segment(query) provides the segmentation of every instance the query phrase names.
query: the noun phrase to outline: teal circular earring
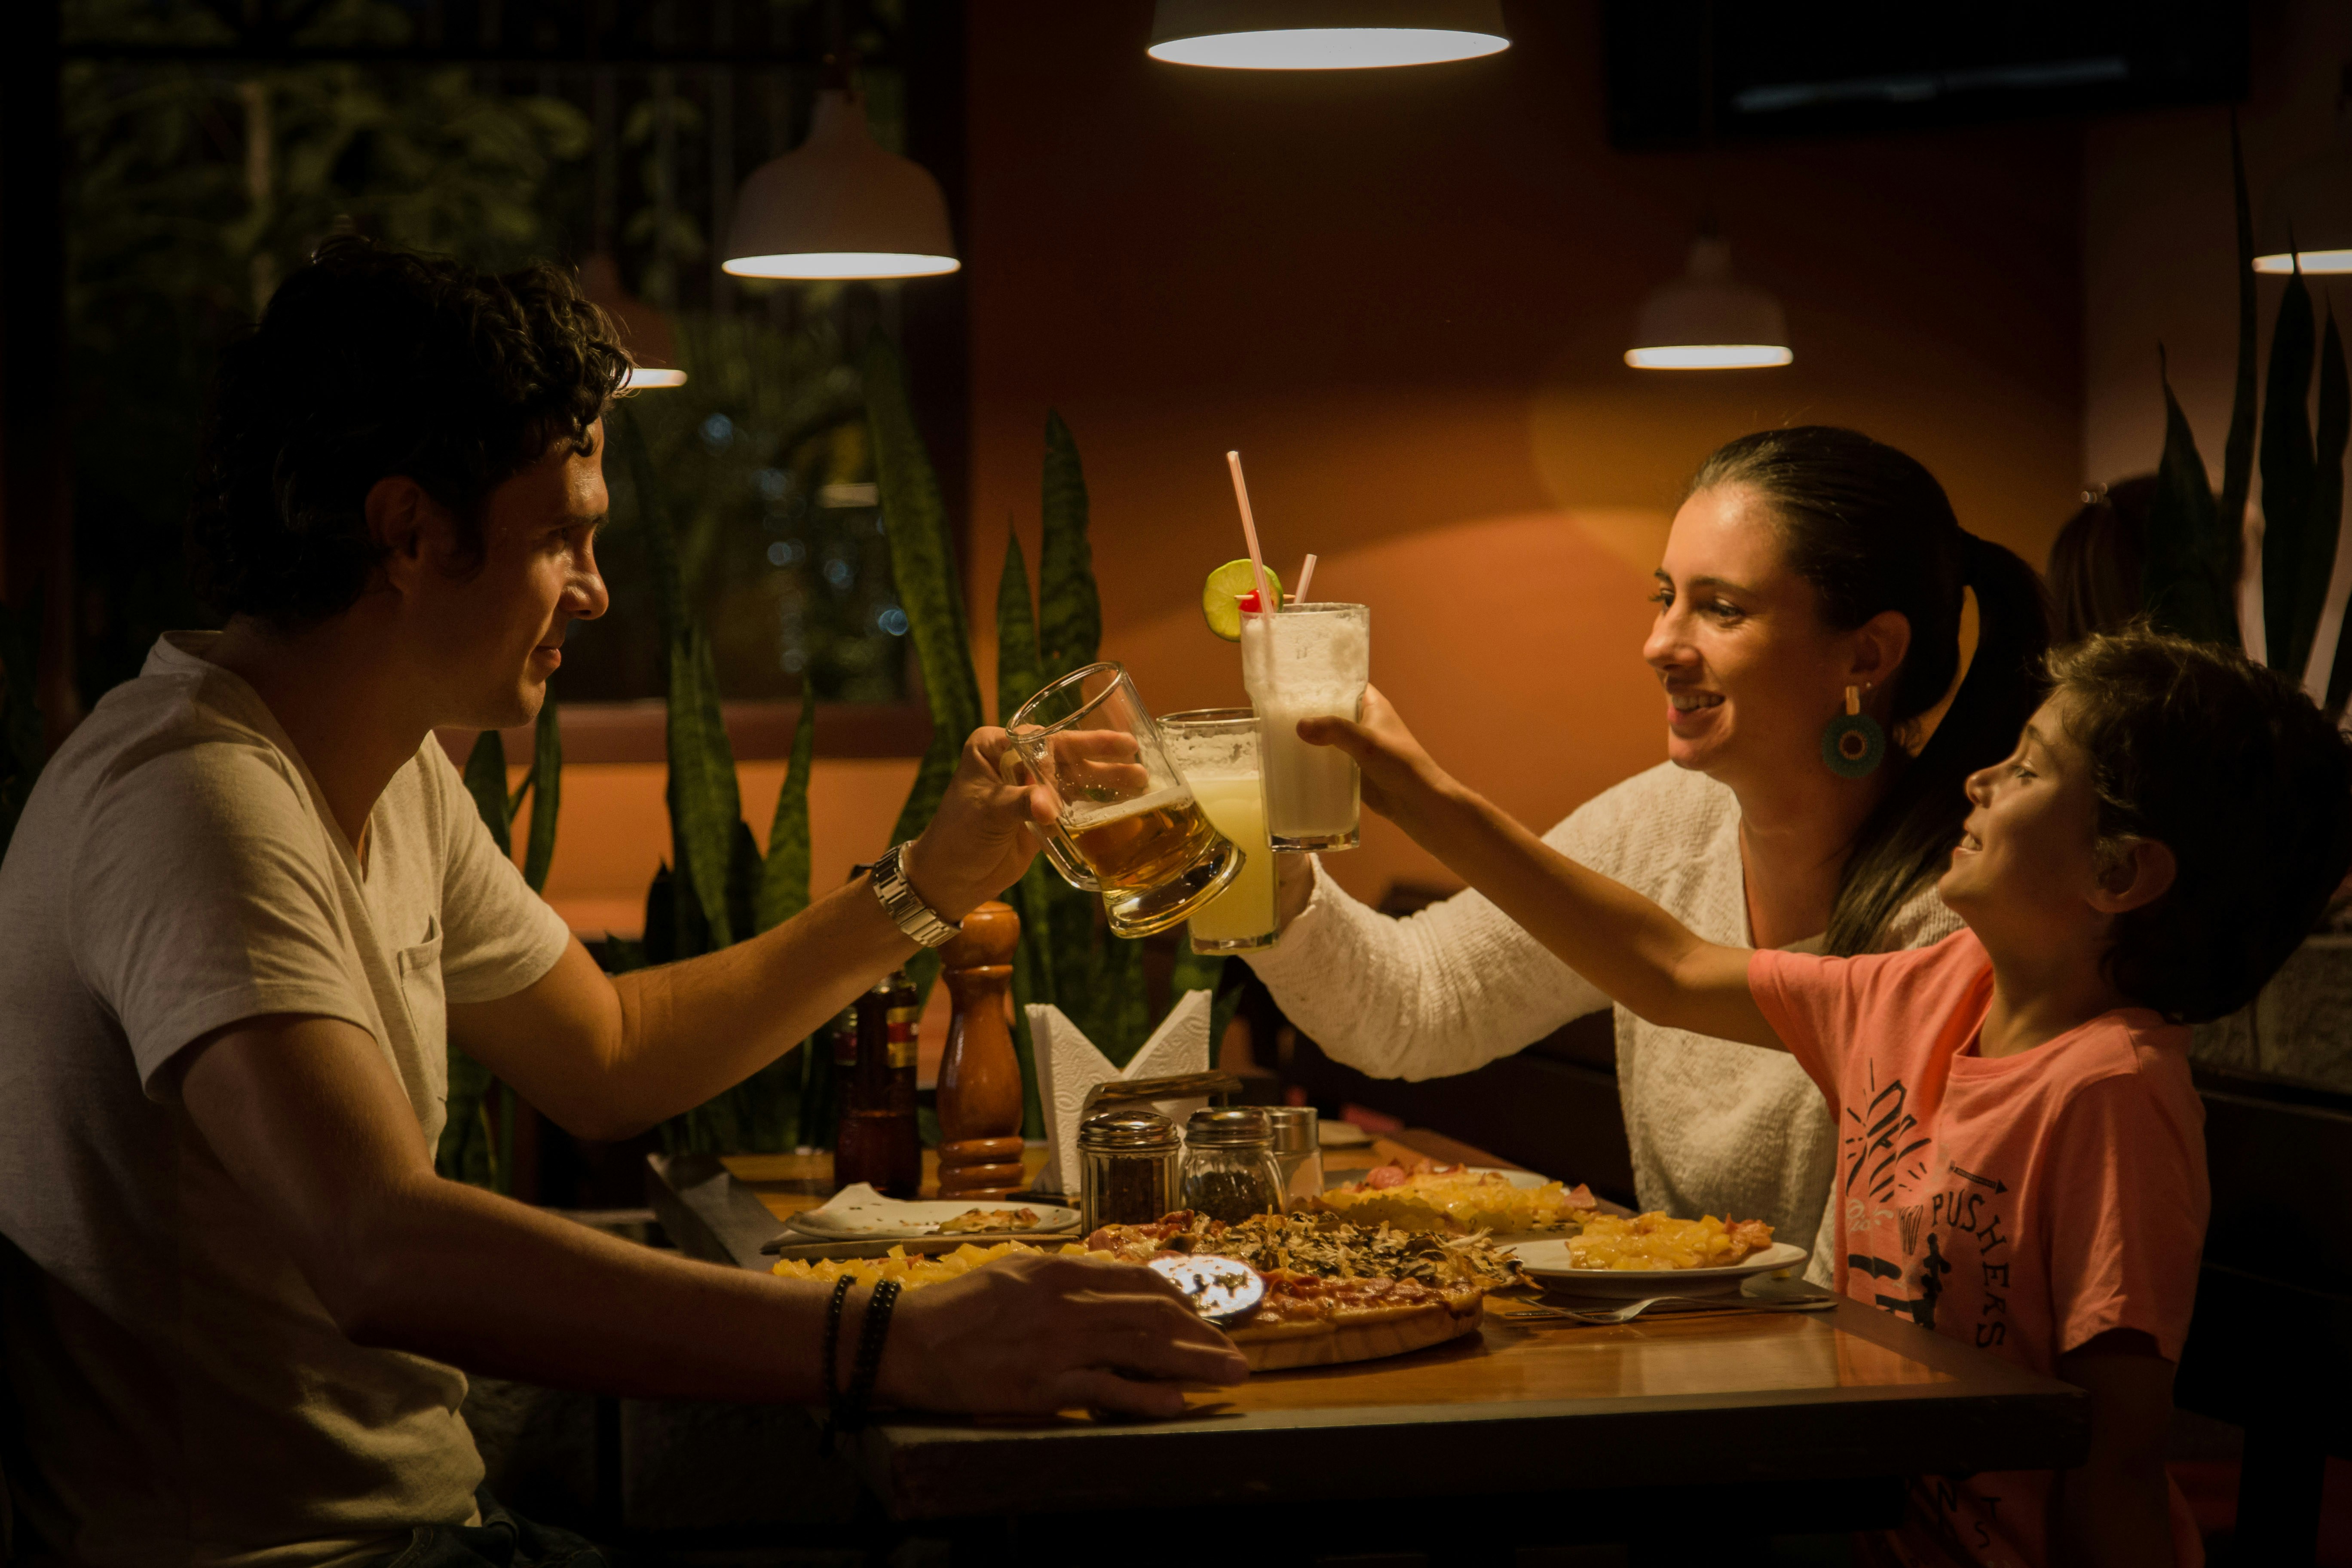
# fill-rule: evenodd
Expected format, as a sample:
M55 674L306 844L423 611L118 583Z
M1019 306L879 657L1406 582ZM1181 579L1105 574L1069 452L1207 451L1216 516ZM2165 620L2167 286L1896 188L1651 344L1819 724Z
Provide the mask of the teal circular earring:
M1880 766L1885 754L1885 731L1874 718L1861 711L1860 700L1864 687L1847 686L1845 692L1846 713L1832 720L1822 734L1822 758L1830 770L1843 778L1855 779L1868 775Z

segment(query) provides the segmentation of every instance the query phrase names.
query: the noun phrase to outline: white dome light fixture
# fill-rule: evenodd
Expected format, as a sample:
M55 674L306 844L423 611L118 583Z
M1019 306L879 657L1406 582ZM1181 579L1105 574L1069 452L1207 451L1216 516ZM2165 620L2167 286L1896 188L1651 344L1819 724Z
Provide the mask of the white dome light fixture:
M2264 274L2288 274L2299 268L2305 275L2352 274L2352 114L2340 111L2332 144L2325 153L2291 169L2269 192L2263 203L2253 269Z
M919 164L882 149L870 135L862 102L856 92L833 87L819 93L809 136L799 148L758 168L743 183L728 237L722 269L734 276L796 279L885 279L945 275L960 269L944 195L936 179Z
M1775 367L1792 363L1783 311L1777 299L1760 288L1737 280L1731 274L1727 243L1711 233L1704 233L1694 242L1685 276L1654 289L1642 307L1633 346L1623 354L1626 364L1643 369L1691 370Z
M1320 70L1400 67L1480 58L1507 49L1511 42L1503 24L1500 0L1157 0L1149 55L1173 64L1239 69Z
M628 392L684 385L688 378L686 371L676 366L677 353L673 327L665 312L630 294L624 286L615 258L600 251L585 258L578 268L582 292L618 325L633 363L625 373L619 390Z

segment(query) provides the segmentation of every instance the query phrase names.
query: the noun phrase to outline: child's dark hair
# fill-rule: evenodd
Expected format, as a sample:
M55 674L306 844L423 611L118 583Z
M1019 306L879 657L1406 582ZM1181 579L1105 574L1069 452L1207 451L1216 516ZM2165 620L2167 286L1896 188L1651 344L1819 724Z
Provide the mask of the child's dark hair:
M359 599L382 553L363 513L369 489L387 476L408 476L457 518L462 545L479 562L481 502L494 488L562 444L585 454L591 427L620 387L631 363L610 321L561 271L543 264L502 276L486 275L450 258L419 256L348 237L331 238L277 289L256 330L223 353L187 535L190 572L198 595L216 614L250 616L289 630L336 615Z
M2232 651L2136 627L2053 651L2048 662L2057 691L2067 697L2067 732L2087 755L2098 802L2097 831L2103 850L2126 837L2158 840L2170 848L2179 867L2174 885L2160 899L2118 917L2105 968L2121 994L2176 1022L2210 1021L2244 1006L2313 930L2352 864L2352 752L2342 734L2293 682Z

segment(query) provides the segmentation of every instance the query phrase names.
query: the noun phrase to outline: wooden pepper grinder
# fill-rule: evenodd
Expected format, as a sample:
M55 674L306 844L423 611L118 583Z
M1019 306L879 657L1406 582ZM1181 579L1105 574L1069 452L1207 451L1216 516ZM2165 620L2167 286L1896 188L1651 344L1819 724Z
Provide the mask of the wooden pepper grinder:
M1005 903L992 901L981 905L963 919L961 934L941 949L943 977L952 1002L948 1037L940 1073L937 1107L942 1139L939 1152L940 1196L1002 1199L1024 1184L1022 1160L1023 1083L1010 1024L1012 963L1020 931L1019 916Z

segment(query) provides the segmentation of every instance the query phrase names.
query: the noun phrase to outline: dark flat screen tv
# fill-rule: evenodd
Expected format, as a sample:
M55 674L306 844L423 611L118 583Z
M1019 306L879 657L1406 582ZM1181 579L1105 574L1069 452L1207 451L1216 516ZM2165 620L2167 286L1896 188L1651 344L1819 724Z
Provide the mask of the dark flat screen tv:
M2243 99L2248 74L2249 26L2247 0L2048 0L1975 4L1963 0L1884 0L1878 4L1738 4L1728 0L1603 0L1610 141L1626 151L1681 148L1783 137L1883 133L1906 129Z

